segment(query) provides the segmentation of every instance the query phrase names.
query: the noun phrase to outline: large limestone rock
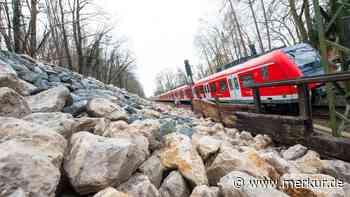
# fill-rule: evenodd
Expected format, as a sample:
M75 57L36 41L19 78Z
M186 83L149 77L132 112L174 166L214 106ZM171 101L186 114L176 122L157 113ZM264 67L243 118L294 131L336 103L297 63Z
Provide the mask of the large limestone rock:
M205 161L211 154L217 153L222 143L222 141L214 138L215 137L208 136L204 136L199 139L197 149L199 153Z
M155 187L149 180L147 176L140 174L135 174L135 175L131 177L128 181L122 184L117 189L128 194L134 197L161 197L158 191Z
M190 194L190 192L185 180L179 172L175 171L172 171L167 177L162 184L159 190L162 197L188 197Z
M123 120L127 121L127 115L125 111L118 105L114 103L109 100L102 98L96 98L94 99L93 99L88 102L87 109L88 114L93 117L103 117L111 119L113 121Z
M42 197L55 197L56 189L60 179L60 173L59 168L54 165L49 159L41 155L34 151L24 151L20 149L13 147L9 147L5 144L0 144L0 197L25 197L29 196Z
M223 143L227 142L233 145L238 145L243 142L239 139L239 135L237 130L233 129L226 129L220 124L216 124L213 126L206 126L202 124L204 123L200 123L200 126L195 127L196 132L192 135L192 143L196 148L204 136L204 140L205 139L209 137L210 139L214 139Z
M160 118L161 114L157 111L149 109L144 109L140 112L142 113L144 117L152 119L155 118Z
M123 121L112 121L114 122L110 122L102 133L98 134L97 132L96 134L107 137L111 137L116 134L126 131L130 126L127 122Z
M17 118L21 118L29 114L31 111L25 99L20 95L10 88L4 87L5 88L0 88L0 116L12 117Z
M321 161L320 156L317 152L309 150L304 156L296 160L294 163L297 167L298 169L301 173L312 174L316 174L321 173L323 168L324 168L322 160Z
M218 184L222 193L223 197L239 197L243 196L252 197L288 197L288 195L276 189L277 185L275 185L272 181L271 183L267 180L265 180L267 184L258 184L254 185L249 182L254 182L254 180L259 180L252 176L251 176L246 173L238 171L233 171L220 179L220 181Z
M178 169L185 178L193 185L207 185L208 181L203 162L201 158L194 147L192 146L191 141L189 137L185 135L177 133L173 133L164 137L164 146L161 153L161 161L163 165L167 168L172 169Z
M211 125L211 123L203 122L200 125L194 128L197 132L197 133L208 136L212 136L217 134L220 133L225 133L225 128L221 125L223 124L217 124Z
M283 152L283 158L287 160L294 160L300 158L306 154L308 149L305 147L299 144L294 146L293 146Z
M97 135L104 136L104 132L105 132L110 123L110 121L109 119L101 118L93 118L84 117L80 118L76 118L75 120L75 124L74 131L77 132L81 131L85 131L93 133Z
M166 119L162 119L160 122L160 132L161 136L164 136L174 132L176 132L176 124L177 124L176 120L175 120L168 118Z
M143 136L147 139L149 143L149 147L150 151L153 151L160 148L161 147L160 136L160 127L158 122L154 121L144 121L140 122L138 121L132 124L128 125L126 122L122 121L115 121L117 122L112 122L105 130L103 134L103 136L114 137L112 136L117 136L121 133L128 133L131 135L139 136L139 135Z
M40 93L33 96L27 97L27 101L33 113L34 112L58 112L62 111L65 106L69 101L71 99L70 94L70 92L68 88L64 86L58 86L58 87L50 89L46 91Z
M8 149L14 149L23 154L27 153L48 158L55 166L59 167L62 163L63 157L67 143L65 139L60 135L53 130L44 126L29 122L13 118L6 118L0 117L0 143Z
M350 196L350 184L349 183L345 183L344 188L344 192L346 197Z
M272 140L269 136L265 135L262 135L258 134L260 135L255 136L253 140L255 142L252 145L256 150L260 150L265 149L271 145L272 144Z
M277 153L279 152L272 151L270 152L266 152L258 154L266 161L276 169L279 174L294 173L300 172L295 164L284 159Z
M222 177L226 175L232 171L241 171L249 173L251 175L262 178L266 177L275 180L279 180L279 174L274 167L264 160L255 150L251 150L243 152L239 152L238 150L232 149L227 149L227 150L219 154L212 163L207 169L207 174L211 185L216 185Z
M65 137L67 139L69 139L73 133L75 128L75 120L74 120L72 115L59 112L55 112L57 113L34 113L27 116L23 118L24 120L44 126L48 127L53 130Z
M330 175L336 178L344 181L350 183L350 164L340 160L323 160L322 162L323 164L322 173Z
M16 72L11 66L4 62L0 60L0 75L6 75L11 74L17 76L17 73Z
M149 150L149 143L146 137L145 137L141 134L137 132L129 132L129 130L119 130L120 127L125 127L119 123L123 122L121 121L117 121L119 122L113 122L108 126L106 130L107 130L104 134L105 138L106 137L121 139L125 139L129 140L134 144L138 144L135 155L136 153L142 161L146 160L150 153ZM106 133L108 133L107 137ZM114 125L117 124L117 126Z
M252 135L251 134L251 133L244 131L240 133L240 139L246 141L250 142L248 141L254 141L254 139Z
M92 197L131 197L131 196L125 193L117 191L117 190L111 187L109 187L99 192Z
M10 66L3 64L0 61L0 87L8 87L14 90L18 93L24 96L27 96L37 88L31 84L24 81L18 78L16 73Z
M128 127L127 130L128 132L137 133L141 134L142 135L148 139L150 147L149 147L151 151L153 151L160 148L161 146L161 144L160 125L158 121L146 120L138 122L140 121L135 122Z
M220 197L220 191L218 187L209 187L205 185L201 185L203 186L198 186L194 188L190 197Z
M81 194L87 194L99 191L109 186L116 186L129 179L133 172L141 165L145 158L145 156L140 154L139 148L139 144L135 144L132 139L122 138L108 138L97 136L87 132L80 132L72 135L70 142L70 149L65 159L64 168L69 178L71 183L76 191Z
M154 154L149 158L140 166L139 171L148 177L149 179L156 188L159 188L161 184L162 178L163 180L163 175L165 171L166 170L162 164L158 155L156 154Z
M346 197L345 192L340 183L333 177L327 175L321 174L286 174L281 177L280 183L285 192L291 196L306 197L312 196L319 197Z

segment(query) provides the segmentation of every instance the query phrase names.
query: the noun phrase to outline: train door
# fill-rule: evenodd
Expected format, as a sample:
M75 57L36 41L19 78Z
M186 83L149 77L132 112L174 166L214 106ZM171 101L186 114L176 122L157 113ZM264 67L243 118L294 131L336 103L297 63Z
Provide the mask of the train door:
M235 100L240 100L241 97L241 93L239 84L238 80L237 75L231 75L229 78L229 86L231 98L233 98Z
M205 95L207 99L211 99L212 98L211 95L209 85L209 83L205 83L204 85Z

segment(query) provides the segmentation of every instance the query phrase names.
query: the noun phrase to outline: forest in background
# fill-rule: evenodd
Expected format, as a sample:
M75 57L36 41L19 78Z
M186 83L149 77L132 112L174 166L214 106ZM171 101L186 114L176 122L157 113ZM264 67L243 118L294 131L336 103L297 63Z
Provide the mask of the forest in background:
M91 76L105 83L115 85L144 97L143 88L137 79L133 71L137 67L135 56L129 48L127 40L121 36L119 37L112 36L113 25L105 21L110 21L110 17L90 0L0 0L0 49L15 52L21 54L27 54L34 58L50 63L71 69L85 76Z
M235 61L252 55L255 49L258 55L280 47L291 46L303 42L309 43L318 49L318 37L317 26L313 4L313 0L221 0L221 7L214 21L209 19L203 19L195 39L195 45L201 61L198 65L191 65L194 73L194 78L198 80L223 69L224 66ZM343 19L350 16L350 0L320 0L320 4L322 17L322 21L326 28L326 37L334 45L345 42L344 28ZM161 72L157 77L157 89L155 95L157 95L187 83L186 73L180 68L175 71L168 69ZM334 62L340 61L345 62L346 55L334 47L329 47L329 61Z

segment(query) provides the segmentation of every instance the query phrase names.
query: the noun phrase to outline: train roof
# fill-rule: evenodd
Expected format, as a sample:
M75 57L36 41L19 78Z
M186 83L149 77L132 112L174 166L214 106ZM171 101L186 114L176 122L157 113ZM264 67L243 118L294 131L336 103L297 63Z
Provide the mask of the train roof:
M219 78L230 74L239 72L247 70L255 67L260 65L269 63L273 61L277 62L280 58L280 57L291 51L293 51L300 48L306 48L304 47L312 48L309 44L305 43L301 43L290 47L279 48L248 60L247 61L234 66L217 73L212 74L205 78L195 81L195 86L201 85L211 80ZM188 85L184 85L169 91L162 95L166 95L185 88L185 87L189 87Z
M283 53L282 50L279 49L255 58L248 60L248 61L241 64L239 64L233 67L222 71L211 75L205 78L199 80L194 83L197 84L201 85L201 84L216 78L240 71L246 70L256 66L259 65L266 63L272 59L273 57L278 56L282 53Z

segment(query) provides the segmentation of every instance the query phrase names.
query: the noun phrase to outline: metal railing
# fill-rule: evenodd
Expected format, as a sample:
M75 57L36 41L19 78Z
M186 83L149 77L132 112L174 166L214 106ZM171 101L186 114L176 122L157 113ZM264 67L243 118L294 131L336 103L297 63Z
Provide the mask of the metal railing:
M260 93L260 88L268 87L285 86L297 86L298 90L298 98L299 112L299 116L303 117L308 123L311 128L313 127L312 120L312 106L310 96L310 91L307 84L322 83L331 84L335 85L336 89L341 88L337 82L342 81L346 81L350 80L350 72L334 73L330 74L299 78L299 79L288 80L274 81L266 83L255 83L244 87L253 89L254 101L255 106L256 110L256 113L262 113L262 105ZM348 103L344 114L339 113L341 112L336 112L337 116L342 122L337 127L336 131L332 131L334 136L341 136L342 131L345 129L345 124L350 123L350 119L348 117L350 113L350 103ZM350 96L345 94L344 96L348 97Z

